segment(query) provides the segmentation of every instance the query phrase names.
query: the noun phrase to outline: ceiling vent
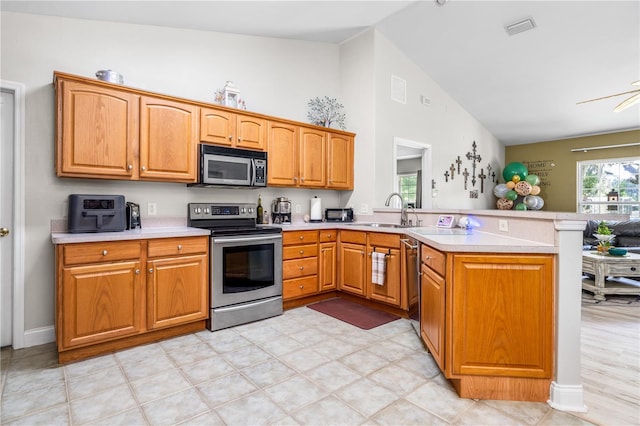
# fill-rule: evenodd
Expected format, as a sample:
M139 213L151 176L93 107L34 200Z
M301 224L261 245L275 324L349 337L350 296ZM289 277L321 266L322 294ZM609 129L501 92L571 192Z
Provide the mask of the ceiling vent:
M535 22L532 17L527 17L529 18L522 19L513 23L505 25L505 29L509 36L512 36L519 33L535 28L536 26Z

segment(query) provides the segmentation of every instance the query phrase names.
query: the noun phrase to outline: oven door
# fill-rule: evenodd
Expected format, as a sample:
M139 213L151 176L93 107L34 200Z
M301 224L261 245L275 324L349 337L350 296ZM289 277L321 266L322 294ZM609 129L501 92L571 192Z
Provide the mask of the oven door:
M211 308L215 308L254 301L282 295L282 239L281 234L263 234L259 235L239 235L212 237L211 274Z
M251 158L238 157L227 155L203 154L202 162L201 179L201 184L216 185L245 186L251 186L254 174L253 167L253 163Z

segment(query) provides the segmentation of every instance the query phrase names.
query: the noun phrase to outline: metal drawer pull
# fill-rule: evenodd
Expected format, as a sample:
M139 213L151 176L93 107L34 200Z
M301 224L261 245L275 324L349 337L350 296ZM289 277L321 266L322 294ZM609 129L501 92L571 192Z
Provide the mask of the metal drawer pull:
M298 268L302 271L304 268L305 267L301 266Z
M135 273L137 276L140 272L140 270L138 269L137 270L136 268Z
M299 236L299 239L302 240L304 239L304 236Z
M304 250L300 250L299 253L299 254L303 254L304 252Z
M302 289L305 287L302 285L300 285L299 288Z
M105 256L109 253L108 252L107 250L103 250L102 255Z
M633 270L635 272L636 271L636 267L632 267L630 268L632 272Z
M182 245L180 244L178 244L177 248L178 250L182 250Z
M149 268L148 272L151 273L153 273L153 268Z

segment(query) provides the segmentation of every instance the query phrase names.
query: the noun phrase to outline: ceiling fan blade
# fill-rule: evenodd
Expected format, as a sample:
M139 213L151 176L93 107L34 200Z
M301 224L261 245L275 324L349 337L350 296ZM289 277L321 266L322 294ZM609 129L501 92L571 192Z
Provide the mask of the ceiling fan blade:
M615 94L597 98L595 98L575 103L577 104L577 105L596 101L610 98L625 95L625 94L636 93L640 92L640 89L635 89L637 90L633 90ZM633 83L634 84L638 83L640 86L640 81Z
M636 93L636 94L627 99L619 104L614 110L614 112L619 112L635 104L636 103L640 102L640 93Z

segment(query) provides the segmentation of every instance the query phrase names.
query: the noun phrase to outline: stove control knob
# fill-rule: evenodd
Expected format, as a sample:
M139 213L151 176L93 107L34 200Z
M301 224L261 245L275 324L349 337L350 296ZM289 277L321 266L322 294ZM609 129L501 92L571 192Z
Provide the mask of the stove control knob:
M248 208L248 212L251 213L255 212L254 211L254 209L252 208Z
M198 207L197 206L194 210L194 211L196 214L200 214L202 209Z
M208 208L204 208L204 214L210 214L210 209Z
M246 213L246 210L243 206L240 210L241 215L242 214Z

